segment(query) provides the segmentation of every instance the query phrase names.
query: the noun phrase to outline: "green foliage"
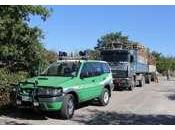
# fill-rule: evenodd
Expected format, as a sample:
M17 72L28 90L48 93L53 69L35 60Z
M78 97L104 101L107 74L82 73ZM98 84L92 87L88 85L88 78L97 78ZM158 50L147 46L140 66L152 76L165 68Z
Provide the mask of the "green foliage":
M100 52L98 50L94 50L88 49L86 50L88 58L88 59L95 60L99 60L100 58Z
M128 40L128 36L123 35L122 32L115 32L113 33L109 33L105 35L104 35L99 39L97 41L97 47L96 45L95 49L100 49L105 47L106 48L110 46L112 45L110 44L117 43L126 43L126 44L131 42Z
M169 71L167 70L174 71L175 71L175 57L167 57L163 55L160 53L154 51L153 50L152 55L156 57L156 65L158 72L163 73Z
M56 53L46 50L43 45L41 41L44 38L42 34L42 30L40 28L36 27L31 27L29 23L30 23L30 18L33 16L38 16L40 17L42 21L44 21L49 17L50 13L50 12L46 7L40 6L27 5L21 6L10 6L6 5L8 6L0 6L0 93L1 97L0 102L0 106L7 104L9 104L10 100L9 95L10 97L10 90L9 92L11 85L9 84L14 84L20 81L22 81L29 77L34 76L41 66L43 67L43 68L56 59L55 57Z
M10 87L10 84L14 84L20 81L21 81L25 80L28 76L28 73L26 72L22 72L20 71L16 73L13 73L7 70L8 69L2 69L1 67L0 72L0 87Z
M47 64L50 64L54 62L58 59L58 55L57 52L50 50L45 50L45 55L44 59L46 60Z
M42 58L44 58L45 50L42 43L41 42L42 37L43 39L42 31L37 27L30 27L29 24L31 15L32 16L40 16L43 21L45 21L48 17L50 15L50 11L46 8L42 6L34 6L30 5L18 6L13 5L15 6L0 6L0 56L1 68L5 68L7 69L11 72L15 73L19 71L26 71L31 75L33 75L33 72L38 66L39 63L45 63L45 59Z

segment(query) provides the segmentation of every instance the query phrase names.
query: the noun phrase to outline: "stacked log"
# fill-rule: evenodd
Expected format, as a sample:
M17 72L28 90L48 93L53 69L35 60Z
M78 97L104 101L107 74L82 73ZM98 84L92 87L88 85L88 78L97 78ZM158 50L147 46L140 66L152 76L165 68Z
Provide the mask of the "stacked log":
M151 65L156 65L156 60L154 56L150 54L148 54L148 64Z

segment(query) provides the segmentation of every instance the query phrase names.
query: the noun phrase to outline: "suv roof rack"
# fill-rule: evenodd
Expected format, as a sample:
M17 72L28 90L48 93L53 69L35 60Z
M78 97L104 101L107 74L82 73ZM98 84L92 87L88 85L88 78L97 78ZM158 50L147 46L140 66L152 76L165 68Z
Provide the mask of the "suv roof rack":
M64 52L60 51L59 54L59 58L57 59L62 60L88 60L89 57L87 55L87 51L86 50L84 51L79 51L79 55L75 56L71 55L73 54L69 55L68 54L67 52Z
M72 56L74 57L70 56L62 56L58 58L60 59L58 60L88 60L88 57L86 56Z

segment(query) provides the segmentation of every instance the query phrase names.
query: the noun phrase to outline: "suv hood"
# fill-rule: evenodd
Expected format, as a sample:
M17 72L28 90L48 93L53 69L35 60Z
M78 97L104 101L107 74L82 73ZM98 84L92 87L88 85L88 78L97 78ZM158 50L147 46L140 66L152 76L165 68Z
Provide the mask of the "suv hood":
M71 77L63 77L47 76L39 76L31 78L27 80L26 79L26 83L24 82L25 83L21 86L27 88L32 88L34 87L33 84L30 83L34 83L37 82L37 86L40 87L38 86L45 87L57 87L62 86L62 84L66 83L66 82L75 79Z

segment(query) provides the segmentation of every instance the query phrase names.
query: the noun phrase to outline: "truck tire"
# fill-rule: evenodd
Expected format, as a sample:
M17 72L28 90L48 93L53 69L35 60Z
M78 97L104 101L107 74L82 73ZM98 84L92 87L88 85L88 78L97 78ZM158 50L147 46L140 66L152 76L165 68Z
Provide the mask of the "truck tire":
M127 89L130 91L134 90L133 89L133 85L129 85L131 86Z
M102 92L99 98L99 102L101 106L105 106L109 103L110 95L109 90L106 88L105 87L102 91Z
M64 96L62 105L61 112L60 113L62 118L64 119L68 119L72 118L74 113L75 107L75 103L74 96L72 94L68 94Z
M128 89L128 90L132 91L135 86L135 82L133 77L132 80L131 84Z
M151 81L154 82L156 81L156 76L157 75L153 74L151 76Z
M148 80L147 83L150 84L151 82L151 78L152 77L148 76Z
M147 84L150 84L151 82L151 75L146 75L146 80L145 80Z
M145 84L145 79L144 76L140 82L140 87L143 87Z
M135 83L133 81L132 83L129 87L128 90L131 91L132 91L135 86Z

